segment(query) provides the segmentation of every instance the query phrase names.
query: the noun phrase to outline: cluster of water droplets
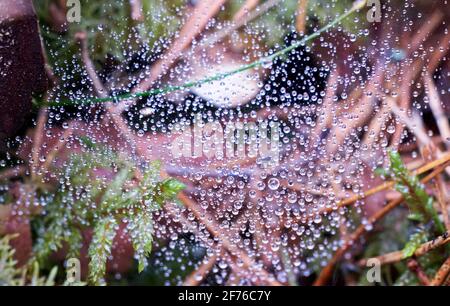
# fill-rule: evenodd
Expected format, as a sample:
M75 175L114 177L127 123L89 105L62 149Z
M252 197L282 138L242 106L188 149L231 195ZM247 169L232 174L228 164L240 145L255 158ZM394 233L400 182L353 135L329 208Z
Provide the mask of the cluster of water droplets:
M83 201L93 188L106 188L116 173L102 173L102 169L92 169L97 183L73 190L67 178L78 166L63 156L72 153L81 153L91 146L108 146L122 155L130 156L135 168L142 172L150 160L160 160L165 172L186 184L185 194L190 200L154 213L155 229L154 252L149 261L147 277L151 278L152 273L163 279L163 284L181 284L184 277L212 258L217 258L207 277L194 274L194 280L214 284L264 282L261 268L282 282L305 280L324 266L352 230L360 223L372 226L367 220L364 201L358 202L352 208L338 207L339 200L363 193L374 176L369 173L384 162L383 150L388 146L388 141L364 124L349 129L348 125L361 118L352 112L356 104L351 91L358 87L365 98L360 110L372 109L372 100L398 97L399 88L381 93L368 85L373 79L377 87L381 85L376 65L369 63L376 54L381 53L382 60L388 62L400 61L404 55L402 50L392 53L389 41L399 39L395 32L385 40L359 44L355 42L371 39L369 29L357 27L363 17L359 15L346 21L353 24L352 32L340 25L329 33L251 71L239 85L226 78L214 82L212 89L205 84L190 89L116 102L124 106L120 115L129 131L124 133L106 110L111 105L106 103L56 106L49 108L39 160L32 160L33 150L26 156L23 164L43 165L50 154L53 165L38 173L47 185L56 182L61 192L72 195L60 200L69 208L71 201ZM169 56L167 52L180 37L177 29L193 10L193 3L185 10L169 1L166 5L149 11L145 17L150 21L125 28L115 27L108 22L85 28L88 34L88 49L107 96L128 93L138 84L152 76L152 68ZM217 45L201 45L231 25L222 15L207 24L206 28L179 57L179 62L153 83L153 88L181 85L194 79L214 75L220 66L235 67L269 56L285 46L299 41L303 36L295 33L295 20L287 15L296 1L283 0L278 13L269 10L268 17L246 24L241 31L232 31ZM268 121L280 123L279 139L280 163L266 169L258 158L173 158L171 151L173 138L178 136L176 127L192 128L199 115L204 123L218 122L223 125L238 122L259 124ZM80 55L80 46L65 36L59 39L46 39L48 52L54 64L53 71L60 81L47 96L49 100L59 103L94 99L97 91ZM331 13L339 1L326 1L322 10L328 10L328 22L336 15ZM418 82L413 91L414 107L420 109L421 88ZM397 132L395 120L380 128L392 136ZM116 8L121 1L101 6L106 14ZM102 50L102 39L111 40L106 45L117 44L115 50ZM43 207L55 198L48 196L36 201ZM318 30L318 21L310 17L311 31ZM17 147L33 138L28 136L15 142ZM364 137L375 138L380 142L367 144ZM223 91L230 93L229 99L221 100ZM59 145L56 158L50 152ZM231 106L236 96L245 97ZM52 31L43 25L44 36ZM8 187L1 186L0 198ZM168 31L163 31L164 24L170 24ZM200 135L200 142L205 142L205 135ZM411 24L403 30L409 33ZM220 14L228 14L223 7ZM254 96L245 96L250 92L255 92ZM382 101L374 109L383 107ZM129 217L125 223L134 223Z

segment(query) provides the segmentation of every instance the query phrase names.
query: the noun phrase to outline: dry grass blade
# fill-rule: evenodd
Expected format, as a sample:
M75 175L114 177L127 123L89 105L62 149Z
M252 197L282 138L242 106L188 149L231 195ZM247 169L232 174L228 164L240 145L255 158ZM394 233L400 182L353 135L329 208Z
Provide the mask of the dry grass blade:
M213 45L222 40L234 31L235 31L268 11L282 1L280 0L268 0L262 4L252 11L247 14L242 16L242 18L236 19L234 23L217 32L211 34L206 38L202 42L198 47L200 48L209 46Z
M259 4L260 0L246 0L246 1L237 13L234 15L233 20L233 21L237 22L244 18L245 17Z
M430 284L430 281L428 277L421 266L419 262L415 259L409 259L407 265L408 269L416 275L419 281L422 285L427 286Z
M429 146L433 146L433 142L430 136L425 132L425 126L421 117L415 113L412 114L412 118L408 117L405 111L401 110L395 103L391 103L392 111L408 128L408 129L412 131L416 137L421 147ZM443 152L436 148L437 156L441 158L444 154ZM446 169L446 173L450 175L450 169Z

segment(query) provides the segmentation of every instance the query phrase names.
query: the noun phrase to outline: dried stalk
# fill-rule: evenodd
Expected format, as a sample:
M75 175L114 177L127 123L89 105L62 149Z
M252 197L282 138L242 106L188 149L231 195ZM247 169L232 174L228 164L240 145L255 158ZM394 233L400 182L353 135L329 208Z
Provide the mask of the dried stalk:
M327 150L330 153L335 153L339 147L345 140L348 135L356 128L363 125L371 117L374 101L380 89L377 85L382 79L384 75L384 70L383 65L379 64L374 73L373 78L367 88L367 92L371 92L372 96L364 95L358 99L357 96L353 102L351 98L347 100L353 103L352 110L343 116L341 116L343 123L337 125L331 130L330 135L333 141L329 143Z
M412 118L408 118L405 112L402 111L395 103L391 103L392 111L414 134L417 138L418 142L423 146L421 147L428 146L433 146L433 142L426 132L423 121L421 117L414 113L413 112ZM445 154L436 147L437 156L440 157ZM450 175L450 168L445 172Z
M417 258L422 256L430 251L445 245L450 242L450 238L447 233L436 238L421 245L415 252L413 256ZM394 252L375 257L368 259L363 259L358 262L359 266L364 267L366 266L368 261L373 260L377 260L381 265L395 263L404 260L404 255L402 250Z
M268 0L262 4L256 9L252 11L248 14L243 16L243 18L237 19L236 18L235 23L215 33L211 34L206 38L202 42L197 48L204 48L213 45L222 40L229 35L229 34L247 24L253 20L257 18L278 4L282 0Z

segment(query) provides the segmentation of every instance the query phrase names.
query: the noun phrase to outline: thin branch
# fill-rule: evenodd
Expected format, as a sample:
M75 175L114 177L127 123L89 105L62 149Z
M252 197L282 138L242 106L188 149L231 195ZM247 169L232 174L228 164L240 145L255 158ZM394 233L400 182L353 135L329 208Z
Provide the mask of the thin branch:
M444 263L440 268L431 282L431 286L439 286L443 284L450 273L450 257L448 257Z
M410 44L409 53L411 54L416 50L421 47L424 42L430 35L436 27L438 27L442 20L444 16L444 15L441 11L437 10L438 11L435 11L431 17L427 19L427 22L423 24L421 28L417 30L416 35L412 40L412 43Z
M410 271L416 275L420 283L425 286L429 286L430 285L430 281L427 275L423 270L423 269L420 264L416 259L411 259L407 261L407 266Z
M213 45L222 40L226 37L231 33L237 30L268 11L272 8L276 6L281 0L268 0L262 4L256 9L252 11L248 14L242 17L244 18L236 19L234 24L232 24L217 32L211 34L205 39L202 42L198 47L200 48L207 47Z
M144 20L142 1L143 0L129 0L131 11L131 17L134 21L138 21L140 22Z
M447 233L436 238L421 245L414 253L413 257L417 258L422 256L430 251L445 245L450 242L450 238ZM377 260L381 265L395 263L401 261L405 259L403 251L396 251L390 253L371 258L367 259L363 259L358 262L359 266L364 267L366 266L368 261Z

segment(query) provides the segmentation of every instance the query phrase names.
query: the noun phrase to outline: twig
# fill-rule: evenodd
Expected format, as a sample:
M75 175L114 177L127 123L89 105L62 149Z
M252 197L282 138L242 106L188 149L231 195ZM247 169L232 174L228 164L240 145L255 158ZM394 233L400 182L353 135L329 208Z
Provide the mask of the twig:
M39 162L40 158L39 157L41 149L42 141L44 133L45 124L47 120L47 109L45 108L41 108L38 115L38 120L34 134L32 152L32 157L33 163L31 166L31 176L33 180L36 176L37 170L39 166Z
M336 93L338 78L338 71L332 71L327 81L327 90L322 104L320 108L320 114L316 121L316 126L310 134L311 138L316 136L316 139L311 139L309 144L310 148L315 145L321 141L322 131L330 126L336 113L336 105L333 100Z
M366 198L381 191L383 191L393 187L395 183L391 181L392 182L385 182L377 186L366 191L361 195L356 195L344 200L340 201L337 205L339 207L344 207L352 204L355 202ZM450 153L448 153L436 160L425 165L414 171L413 170L413 175L420 175L431 170L435 168L450 163ZM335 209L326 209L322 213L330 212Z
M308 13L308 0L297 0L299 1L298 5L296 21L296 29L298 33L306 33L306 20Z
M331 275L335 265L339 262L344 255L357 240L367 231L366 228L367 225L360 225L354 233L351 234L349 239L345 242L343 246L336 251L332 258L328 263L326 267L325 266L314 283L315 286L321 286L325 285L328 281ZM375 214L369 219L369 224L373 224L375 223L386 215L392 210L398 206L403 202L403 197L392 201L387 205Z
M417 258L422 256L425 254L450 242L450 238L447 233L434 239L423 244L415 251L413 256ZM359 266L366 266L367 262L371 260L377 260L381 265L395 263L401 261L405 259L403 251L396 251L386 254L382 255L368 259L363 259L358 262Z
M329 135L332 137L333 141L329 143L327 150L330 153L335 153L339 147L345 140L345 139L353 130L362 125L371 117L375 99L380 89L378 85L384 76L384 66L380 63L375 69L370 82L367 86L366 92L372 92L372 95L363 95L359 101L357 96L354 101L348 100L354 104L351 111L343 116L342 120L344 123L334 126Z
M259 4L259 0L246 0L246 1L244 4L234 16L233 19L234 22L239 21L247 15Z
M448 257L444 263L440 268L431 282L431 286L439 286L443 284L447 277L450 273L450 257Z
M207 275L209 272L214 266L218 258L219 257L215 254L214 254L205 262L197 269L188 276L184 282L183 286L198 286L201 282ZM223 253L222 250L221 253Z
M446 116L444 112L439 94L435 85L429 73L425 73L424 79L428 93L427 93L429 100L429 104L436 121L440 134L443 139L450 139L450 126L448 121L448 117ZM450 149L450 143L446 142L447 149Z
M442 59L447 53L450 48L450 32L446 34L444 34L444 35L439 46L434 49L436 49L430 60L429 60L427 69L428 73L433 74Z
M391 105L392 111L416 136L418 141L423 146L429 145L432 141L431 140L425 131L423 123L421 119L417 114L413 113L411 118L409 118L405 111L401 110L394 101Z
M441 176L438 176L435 181L435 186L437 197L438 202L440 206L443 219L446 228L449 233L450 231L450 222L447 205L449 201L449 196L447 192L445 184Z
M341 259L344 255L350 248L367 230L367 223L359 226L342 247L338 249L332 258L327 265L321 272L313 285L320 286L325 285L328 281L331 276L334 267ZM389 213L392 210L398 206L404 201L404 197L400 197L392 201L387 205L375 214L369 219L368 224L372 224L372 225ZM444 171L448 163L448 159L447 162L439 166L431 173L421 180L422 183L426 183Z
M419 262L415 259L411 259L407 261L407 266L410 271L416 275L419 281L422 285L426 286L430 285L430 281L427 275L423 270Z
M129 3L130 3L131 11L131 18L135 21L143 21L144 19L143 11L142 0L130 0Z

